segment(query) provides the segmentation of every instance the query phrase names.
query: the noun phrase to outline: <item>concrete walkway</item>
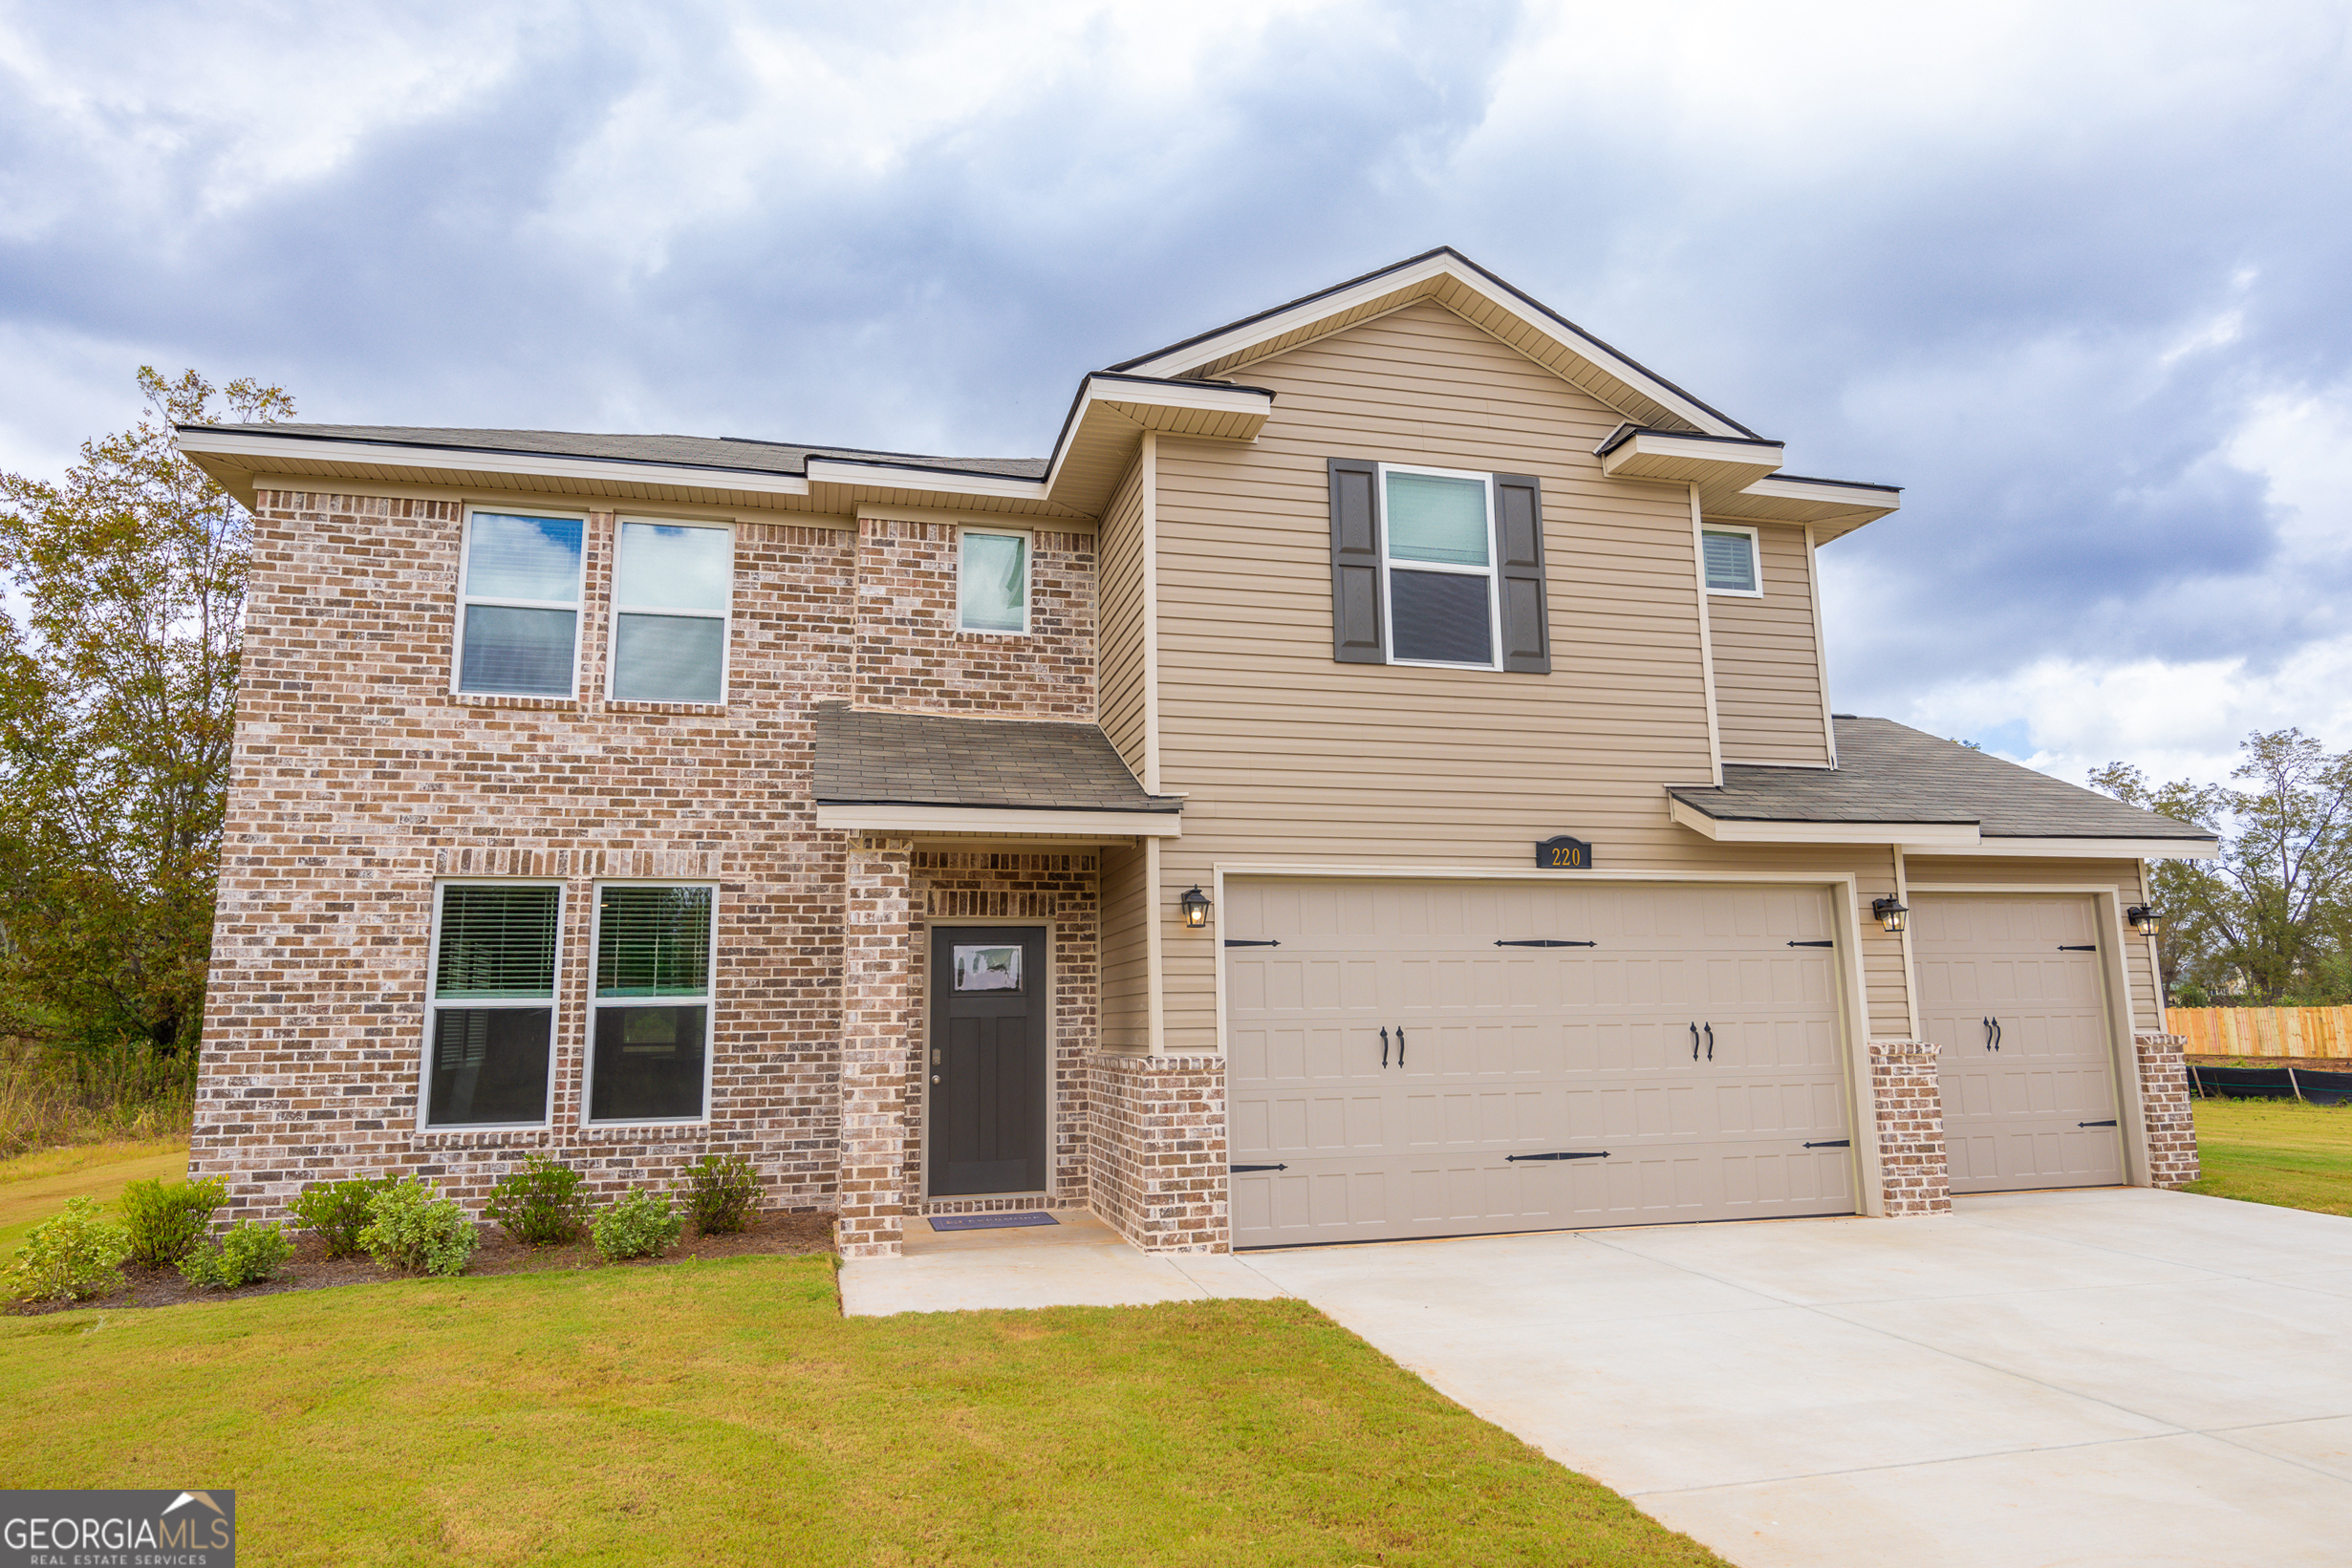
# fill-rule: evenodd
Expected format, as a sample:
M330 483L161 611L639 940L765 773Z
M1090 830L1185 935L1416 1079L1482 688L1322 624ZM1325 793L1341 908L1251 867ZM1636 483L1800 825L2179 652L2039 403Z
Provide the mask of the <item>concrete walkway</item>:
M2341 1564L2352 1560L2352 1220L2185 1194L2113 1189L1961 1199L1951 1217L1700 1225L1246 1255L1256 1272L1321 1308L1464 1405L1748 1568L1882 1568Z
M1241 1260L1227 1255L1144 1255L1095 1216L1082 1211L1057 1211L1056 1225L935 1234L924 1219L912 1220L901 1258L845 1260L839 1279L845 1315L882 1316L907 1312L1047 1307L1066 1305L1133 1305L1217 1297L1271 1298L1284 1293Z

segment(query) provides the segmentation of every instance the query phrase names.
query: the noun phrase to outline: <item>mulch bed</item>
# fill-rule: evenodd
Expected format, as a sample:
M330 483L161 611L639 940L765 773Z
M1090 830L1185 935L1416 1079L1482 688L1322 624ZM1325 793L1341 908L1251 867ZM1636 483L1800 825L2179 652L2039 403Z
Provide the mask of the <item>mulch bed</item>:
M481 1243L466 1267L465 1277L538 1272L664 1266L695 1258L820 1254L833 1252L832 1215L819 1213L781 1213L765 1215L743 1233L706 1235L689 1234L664 1257L608 1265L587 1241L535 1248L513 1241L495 1226L481 1227ZM18 1303L11 1310L24 1315L93 1308L155 1307L235 1300L290 1291L382 1282L418 1278L378 1265L366 1256L329 1260L317 1236L298 1233L294 1255L276 1279L227 1291L190 1286L174 1267L154 1268L135 1263L123 1265L126 1288L110 1296L75 1302Z

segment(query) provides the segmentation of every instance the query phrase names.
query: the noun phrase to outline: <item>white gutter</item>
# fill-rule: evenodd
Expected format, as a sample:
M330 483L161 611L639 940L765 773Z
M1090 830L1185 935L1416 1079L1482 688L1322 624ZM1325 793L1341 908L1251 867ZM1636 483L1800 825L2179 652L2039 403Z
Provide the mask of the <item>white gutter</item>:
M282 462L291 459L415 470L484 472L528 478L559 478L606 483L624 478L638 483L785 495L808 495L809 481L799 477L757 471L461 447L420 447L366 441L243 432L179 431L175 440L186 453Z

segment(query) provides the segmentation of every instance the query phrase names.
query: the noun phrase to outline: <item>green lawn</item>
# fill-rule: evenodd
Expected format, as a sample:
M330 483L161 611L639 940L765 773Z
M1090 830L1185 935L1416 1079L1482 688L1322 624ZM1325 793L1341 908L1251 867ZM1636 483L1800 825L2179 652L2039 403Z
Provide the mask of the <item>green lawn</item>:
M341 1287L189 1306L0 1317L0 1472L11 1487L221 1487L237 1489L244 1547L253 1561L936 1564L1718 1564L1718 1558L1446 1400L1303 1302L1249 1301L844 1320L830 1257L750 1257L679 1265ZM64 1176L102 1193L179 1153L149 1153L0 1183L0 1202Z
M2288 1101L2199 1099L2193 1102L2202 1178L2186 1189L2194 1192L2352 1216L2352 1106L2327 1107Z
M11 1256L33 1225L56 1214L70 1195L90 1195L110 1206L129 1182L147 1179L179 1180L185 1178L188 1151L185 1139L138 1143L83 1145L30 1153L0 1162L0 1261Z

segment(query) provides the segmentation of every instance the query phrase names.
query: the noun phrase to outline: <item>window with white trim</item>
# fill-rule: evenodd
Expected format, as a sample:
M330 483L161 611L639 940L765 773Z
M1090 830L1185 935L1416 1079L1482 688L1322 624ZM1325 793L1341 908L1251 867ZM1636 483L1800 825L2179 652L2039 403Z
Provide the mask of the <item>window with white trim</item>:
M1701 529L1707 590L1712 592L1760 597L1760 575L1758 559L1758 540L1754 528L1710 526Z
M700 1120L705 1113L709 1083L715 890L707 885L606 884L597 889L594 977L593 985L587 1121L593 1123Z
M1381 465L1383 558L1390 661L1495 669L1499 637L1491 484L1488 475L1385 465Z
M1030 537L1026 533L964 527L959 532L959 631L1026 634L1029 615Z
M549 1117L551 1040L563 891L557 883L441 883L436 890L433 971L429 991L423 1122L427 1126L544 1125Z
M732 531L730 527L624 520L619 524L614 586L615 614L609 694L614 699L717 703L724 700L726 652L732 579Z
M550 697L574 696L585 530L585 518L474 509L467 517L461 587L460 643L456 687L462 693Z

